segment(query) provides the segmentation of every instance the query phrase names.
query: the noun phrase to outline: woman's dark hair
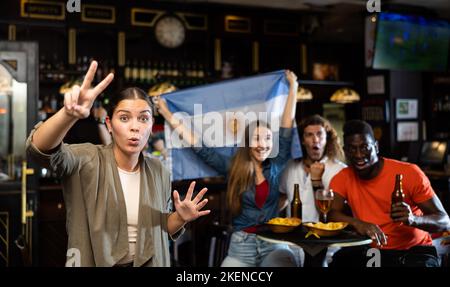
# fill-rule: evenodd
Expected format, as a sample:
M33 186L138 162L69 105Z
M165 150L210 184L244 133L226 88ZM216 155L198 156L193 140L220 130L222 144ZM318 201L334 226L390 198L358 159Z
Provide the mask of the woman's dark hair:
M165 143L164 132L158 132L153 134L152 134L149 139L149 145L152 151L153 149L154 151L154 144L161 140Z
M153 109L153 105L151 100L147 93L141 89L136 87L130 87L121 91L114 96L111 101L108 111L108 114L111 118L113 114L118 105L122 100L126 100L141 99L147 102L150 108L151 113Z
M340 141L336 131L328 120L316 114L308 117L303 120L300 124L298 130L300 139L303 140L304 131L308 126L313 125L320 125L325 129L326 133L326 140L327 142L325 148L325 154L328 158L333 159L343 160L344 156ZM306 156L306 151L305 147L301 144L303 155Z
M375 139L372 127L366 122L361 120L351 120L347 122L346 122L343 128L344 134L344 139L349 136L356 135L356 134L367 135L371 136L371 137L374 141Z

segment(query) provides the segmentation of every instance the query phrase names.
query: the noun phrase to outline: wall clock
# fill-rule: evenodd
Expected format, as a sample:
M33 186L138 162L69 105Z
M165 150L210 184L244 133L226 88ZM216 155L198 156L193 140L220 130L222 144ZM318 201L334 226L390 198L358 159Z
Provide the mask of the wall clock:
M181 20L175 16L167 15L168 16L163 16L159 19L155 25L155 36L158 43L165 47L170 48L176 48L183 44L185 40L186 32L185 26Z

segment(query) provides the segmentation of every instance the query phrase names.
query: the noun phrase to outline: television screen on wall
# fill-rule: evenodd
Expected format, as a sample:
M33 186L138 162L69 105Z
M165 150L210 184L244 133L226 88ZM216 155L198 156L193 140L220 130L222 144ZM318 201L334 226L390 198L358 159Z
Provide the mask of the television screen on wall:
M377 21L377 29L375 43L375 53L373 61L373 69L379 69L402 70L417 71L443 71L447 70L449 51L450 27L449 22L442 20L433 20L418 16L411 16L384 12L379 14Z

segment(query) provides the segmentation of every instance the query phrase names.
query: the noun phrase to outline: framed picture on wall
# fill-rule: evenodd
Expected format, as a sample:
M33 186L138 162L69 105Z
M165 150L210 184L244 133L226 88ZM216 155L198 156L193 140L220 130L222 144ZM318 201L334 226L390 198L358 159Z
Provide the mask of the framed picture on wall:
M323 63L315 62L317 63L313 63L313 80L326 81L335 81L339 80L339 68L337 64Z
M399 119L417 119L418 115L418 100L416 99L397 99L396 102L396 118Z
M418 122L413 121L409 122L405 121L406 122L397 122L397 141L400 142L417 141L419 138L419 126Z

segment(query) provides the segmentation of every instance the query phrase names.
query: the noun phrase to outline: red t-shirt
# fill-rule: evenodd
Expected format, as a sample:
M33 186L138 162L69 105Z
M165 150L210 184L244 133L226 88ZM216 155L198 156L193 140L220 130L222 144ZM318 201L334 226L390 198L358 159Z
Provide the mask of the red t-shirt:
M265 180L263 182L255 186L255 201L258 208L262 208L269 194L269 187L268 182L269 181ZM257 228L253 226L251 227L245 228L244 231L250 233L255 233L257 230Z
M395 184L395 174L403 174L403 191L405 195L405 202L410 205L413 214L419 216L423 215L417 204L424 202L430 199L434 196L434 192L427 177L416 165L385 158L383 168L378 176L370 180L365 180L359 179L354 171L349 167L344 169L333 178L330 184L330 188L347 200L355 217L363 221L375 224L380 227L387 237L387 245L382 247L384 249L390 249L405 250L417 245L431 245L432 241L429 233L420 229L408 226L392 220L390 216L391 204L391 197Z
M269 181L265 180L263 182L257 185L256 184L255 199L256 205L260 208L262 208L268 196L269 192L269 187L268 182Z

